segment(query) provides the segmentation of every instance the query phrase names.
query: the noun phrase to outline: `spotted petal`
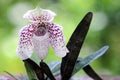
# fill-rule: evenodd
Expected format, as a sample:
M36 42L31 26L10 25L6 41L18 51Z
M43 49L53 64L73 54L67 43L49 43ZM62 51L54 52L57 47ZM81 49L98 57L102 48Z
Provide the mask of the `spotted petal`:
M32 40L33 34L35 30L36 26L35 24L31 24L29 25L28 25L22 28L20 32L20 36L19 43L17 50L17 53L19 57L23 60L24 60L31 57L33 50L33 45Z
M63 57L69 52L65 45L65 40L64 36L62 32L62 26L52 23L48 22L45 23L45 24L48 28L49 36L50 40L50 44L51 44L57 56Z
M55 15L57 15L55 13L50 10L46 10L41 8L36 7L38 8L33 9L35 10L30 10L25 13L23 17L24 18L25 18L32 22L41 22L39 21L45 22L49 22L53 20Z

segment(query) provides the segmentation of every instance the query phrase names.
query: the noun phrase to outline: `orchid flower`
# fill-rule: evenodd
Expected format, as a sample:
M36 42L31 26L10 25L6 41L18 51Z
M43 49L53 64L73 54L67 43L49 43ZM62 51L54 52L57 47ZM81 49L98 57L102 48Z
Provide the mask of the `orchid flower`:
M34 51L35 51L39 58L42 60L47 56L50 45L54 50L55 54L58 56L63 57L69 52L65 45L65 40L64 36L62 32L62 26L59 25L52 22L51 21L55 18L53 17L57 15L53 12L52 11L39 8L35 8L34 10L30 10L25 13L23 17L24 18L28 19L33 24L29 24L23 27L20 31L20 37L18 46L17 51L17 55L23 60L30 58L33 52Z

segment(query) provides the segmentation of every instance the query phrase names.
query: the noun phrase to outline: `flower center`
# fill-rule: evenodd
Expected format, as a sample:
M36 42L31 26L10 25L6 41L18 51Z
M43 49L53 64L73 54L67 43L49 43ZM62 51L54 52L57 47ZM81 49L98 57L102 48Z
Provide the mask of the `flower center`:
M46 33L46 28L44 24L42 23L43 24L39 23L36 31L35 30L35 35L38 36L44 36Z

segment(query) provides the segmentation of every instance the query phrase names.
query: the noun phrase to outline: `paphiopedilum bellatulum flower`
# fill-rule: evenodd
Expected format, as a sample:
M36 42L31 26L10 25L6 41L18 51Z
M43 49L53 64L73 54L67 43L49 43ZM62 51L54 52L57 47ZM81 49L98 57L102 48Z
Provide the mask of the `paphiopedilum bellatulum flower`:
M57 15L53 12L52 11L39 8L35 8L37 9L27 11L24 15L23 18L25 18L29 20L29 21L33 23L32 24L28 24L28 25L23 27L20 32L20 36L17 52L18 56L23 60L30 58L34 50L42 61L46 56L47 56L49 48L49 46L52 46L56 55L62 57L64 57L68 52L68 50L65 45L65 40L64 36L62 32L62 26L59 25L52 22L51 22L54 18L55 15Z

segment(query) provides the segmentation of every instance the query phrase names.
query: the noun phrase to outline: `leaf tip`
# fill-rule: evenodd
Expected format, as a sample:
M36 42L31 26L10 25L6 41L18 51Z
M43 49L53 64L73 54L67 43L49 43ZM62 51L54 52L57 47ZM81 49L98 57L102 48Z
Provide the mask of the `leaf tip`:
M89 12L88 11L87 16L89 16L91 19L93 15L93 12Z
M89 12L85 15L84 20L86 20L86 22L90 23L92 19L93 15L93 13L91 12Z
M108 50L109 48L109 46L107 45L103 47L105 48L103 49Z

